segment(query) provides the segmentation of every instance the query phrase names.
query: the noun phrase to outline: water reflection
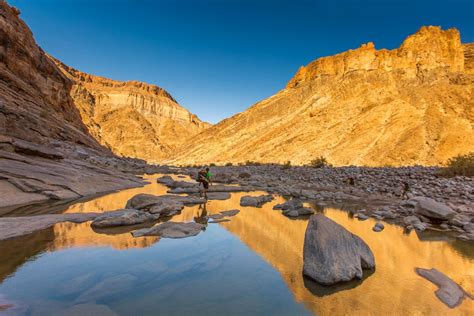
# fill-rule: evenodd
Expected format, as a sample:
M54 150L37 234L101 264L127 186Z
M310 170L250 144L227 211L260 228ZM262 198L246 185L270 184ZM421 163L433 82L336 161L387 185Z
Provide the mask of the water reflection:
M302 304L313 313L321 315L414 314L469 314L474 308L474 301L466 300L457 309L449 309L434 296L436 286L417 276L413 271L415 267L435 268L445 273L471 293L474 293L474 272L473 245L465 242L439 240L436 234L404 234L401 227L387 224L383 232L375 234L371 229L375 222L371 219L361 222L352 218L351 213L334 208L317 209L366 241L374 253L377 267L373 274L366 274L364 280L330 288L320 286L302 276L304 236L307 220L291 220L283 216L280 211L272 210L272 206L285 200L280 197L260 208L239 207L240 197L249 193L233 193L231 199L222 201L210 201L206 204L186 208L180 213L170 218L171 221L195 221L207 225L207 215L238 208L242 211L229 222L208 225L206 231L196 237L178 241L160 240L156 237L133 238L129 232L131 228L122 228L94 231L89 224L62 223L43 231L17 239L0 242L0 283L8 276L13 280L2 289L15 295L13 284L21 286L21 276L15 276L20 267L27 266L30 272L37 273L45 268L45 263L36 265L40 258L61 257L63 261L48 261L48 266L69 270L62 272L62 278L48 285L52 294L58 291L57 286L69 279L86 280L89 290L110 279L120 287L127 287L127 291L101 301L113 309L131 313L138 305L142 312L153 312L159 306L170 313L177 312L169 303L182 306L181 312L220 312L234 308L247 304L246 313L268 312L277 297L286 305L280 311L304 313L296 304ZM143 188L125 190L68 207L65 212L105 211L123 207L129 198L138 193L165 194L167 189L153 180L156 176L150 179L152 184ZM93 271L77 269L75 261L83 257L94 264ZM72 303L64 303L72 294L61 294L52 306L62 308ZM277 271L290 293L294 302L287 301L287 292L274 278L272 271ZM59 251L71 248L86 249L80 253ZM252 286L258 295L244 292ZM42 285L35 284L34 279L29 281L40 289ZM261 258L270 265L261 265ZM216 297L205 295L209 290ZM75 267L60 264L64 261ZM264 192L252 192L253 196ZM124 251L130 248L137 252ZM164 264L160 258L167 258ZM30 295L40 295L38 291Z

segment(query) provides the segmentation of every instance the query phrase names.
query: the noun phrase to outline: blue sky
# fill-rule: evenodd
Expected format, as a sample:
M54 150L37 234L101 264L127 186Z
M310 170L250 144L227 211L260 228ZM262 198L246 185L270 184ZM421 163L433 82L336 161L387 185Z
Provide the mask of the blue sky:
M377 0L305 1L292 0L167 0L157 1L93 0L6 0L21 10L21 16L31 28L38 43L44 50L69 65L82 71L119 80L137 80L158 85L170 92L179 103L204 120L214 123L243 110L283 88L300 66L320 57L334 54L373 40L377 48L397 48L406 36L415 32L423 25L439 25L445 28L455 27L460 30L463 42L474 42L474 0L439 1L435 0Z

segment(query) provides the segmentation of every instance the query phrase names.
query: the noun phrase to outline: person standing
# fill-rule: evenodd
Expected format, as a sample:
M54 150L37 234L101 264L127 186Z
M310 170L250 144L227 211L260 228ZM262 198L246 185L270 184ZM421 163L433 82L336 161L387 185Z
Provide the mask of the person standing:
M202 192L200 189L200 194L201 198L204 194L204 196L207 201L207 194L209 187L211 184L211 178L212 174L210 172L209 168L204 169L206 170L203 169L199 171L198 176L198 181L200 186L202 184L203 188Z

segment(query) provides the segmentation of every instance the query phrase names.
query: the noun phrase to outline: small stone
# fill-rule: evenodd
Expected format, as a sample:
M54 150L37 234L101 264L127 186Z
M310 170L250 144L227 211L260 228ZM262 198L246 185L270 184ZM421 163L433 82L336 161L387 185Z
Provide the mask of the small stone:
M382 223L378 222L379 223L376 223L372 229L373 229L373 231L377 232L381 232L384 228L384 225Z

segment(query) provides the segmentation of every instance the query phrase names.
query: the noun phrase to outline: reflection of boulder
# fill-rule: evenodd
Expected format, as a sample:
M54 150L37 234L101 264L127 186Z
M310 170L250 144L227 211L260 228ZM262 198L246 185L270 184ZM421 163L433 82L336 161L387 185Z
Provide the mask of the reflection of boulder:
M316 214L310 218L308 226L305 234L304 251L304 261L303 274L309 276L321 284L328 285L351 280L355 278L362 279L363 275L363 269L371 269L375 268L375 262L373 254L369 247L362 239L348 231L342 226L321 214Z
M338 292L349 290L353 289L360 285L369 277L376 271L374 270L368 270L363 275L362 279L354 279L347 282L339 283L332 285L322 285L308 277L303 277L304 284L305 288L309 290L314 296L320 297L332 295Z

